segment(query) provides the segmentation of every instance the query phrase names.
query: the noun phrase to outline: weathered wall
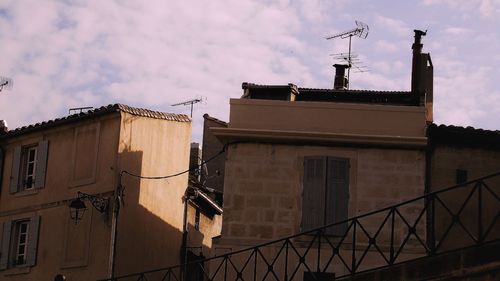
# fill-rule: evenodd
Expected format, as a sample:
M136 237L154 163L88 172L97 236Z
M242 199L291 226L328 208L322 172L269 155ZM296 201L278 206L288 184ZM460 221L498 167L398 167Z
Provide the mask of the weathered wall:
M231 244L251 244L257 241L270 240L300 232L302 206L303 162L305 156L336 156L350 159L349 217L365 213L422 195L424 191L424 169L425 159L423 151L415 150L305 146L243 143L230 145L226 166L222 239ZM409 215L415 213L415 209L404 209Z
M203 139L202 156L202 160L206 161L219 153L223 149L223 145L220 140L215 137L210 128L223 127L224 129L228 125L221 122L217 122L213 120L208 117L204 116ZM220 192L224 191L223 190L224 181L225 159L225 155L220 155L220 156L206 163L208 175L202 175L202 181L205 181L205 185L211 188L213 188Z
M63 125L40 132L29 133L6 140L2 144L5 153L0 202L0 225L7 221L14 221L40 215L40 227L38 239L37 264L32 267L19 267L0 271L0 280L52 280L56 274L62 273L70 280L90 280L99 278L107 275L109 268L110 230L110 219L97 212L86 202L88 208L83 220L77 226L69 217L68 202L76 197L77 191L93 194L103 194L108 197L114 189L116 177L116 154L118 141L120 120L118 114L103 116L67 125ZM49 141L45 186L40 189L22 191L12 194L8 192L12 166L13 147L35 143L43 139Z
M448 192L439 194L440 203L436 203L436 219L434 223L437 243L441 240L445 241L439 247L444 249L470 245L473 241L467 232L477 238L479 233L478 216L480 207L482 218L482 232L486 232L492 224L491 231L484 239L488 240L500 237L500 222L493 221L498 211L498 202L493 194L485 188L481 188L481 205L479 205L479 190L474 190L474 184L469 184ZM500 171L500 150L443 145L439 145L433 149L431 165L431 191L437 191L444 188L456 185L456 169L467 171L468 182ZM500 194L500 175L483 181L498 197ZM458 215L463 227L457 223L447 232L448 227L452 224L452 215Z
M188 206L188 238L187 245L192 252L198 255L201 252L203 256L207 257L211 256L212 252L212 238L221 235L222 220L222 216L218 215L210 216L202 211L200 213L200 223L199 230L195 229L195 223L196 207L190 204Z
M187 187L188 173L161 180L138 179L127 175L123 175L123 184L125 188L125 205L121 210L118 223L117 270L117 275L138 272L176 264L180 262L180 250L182 238L183 212L183 202L182 198ZM189 166L189 159L191 128L191 123L185 122L175 122L135 116L122 112L122 119L119 152L119 168L134 174L147 176L170 175L187 170Z

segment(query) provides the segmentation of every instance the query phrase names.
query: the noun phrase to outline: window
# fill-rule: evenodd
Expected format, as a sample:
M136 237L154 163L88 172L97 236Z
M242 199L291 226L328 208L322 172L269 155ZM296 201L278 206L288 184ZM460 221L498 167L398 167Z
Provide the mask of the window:
M21 146L15 147L13 155L10 186L10 192L13 193L25 190L29 190L43 187L45 182L46 165L48 148L48 141L45 140L38 143L26 146Z
M40 222L40 216L31 217L33 218L11 221L4 222L0 258L0 270L21 266L34 266L36 262L36 258L38 239L38 234Z
M23 157L22 163L23 167L22 173L23 177L23 181L21 185L21 188L26 189L32 189L34 188L35 176L36 160L37 150L37 146L33 146L29 147L25 147L22 155Z
M22 265L26 263L26 256L28 240L28 227L29 221L19 221L17 222L16 223L15 229L14 240L15 244L13 246L14 260L14 264L17 265Z
M305 157L304 162L303 206L302 219L302 230L308 230L348 219L349 180L349 159L333 157L317 156L319 157ZM325 229L327 234L339 236L343 236L347 228L347 223Z

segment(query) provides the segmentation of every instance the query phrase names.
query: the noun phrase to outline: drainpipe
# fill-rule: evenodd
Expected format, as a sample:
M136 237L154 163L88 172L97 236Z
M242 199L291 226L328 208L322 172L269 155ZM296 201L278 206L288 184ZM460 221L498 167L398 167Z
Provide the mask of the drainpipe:
M116 276L116 258L117 248L118 226L118 222L119 214L121 206L121 199L123 190L122 185L122 175L120 172L119 179L119 183L115 191L115 198L113 206L112 230L111 249L111 278L113 281Z

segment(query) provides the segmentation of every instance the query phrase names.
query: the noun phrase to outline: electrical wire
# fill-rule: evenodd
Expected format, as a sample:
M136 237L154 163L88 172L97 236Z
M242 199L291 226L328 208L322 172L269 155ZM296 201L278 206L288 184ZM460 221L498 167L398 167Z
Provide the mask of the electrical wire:
M161 179L165 179L174 177L200 169L203 165L215 159L221 155L226 152L227 148L230 144L236 144L234 143L228 143L224 145L224 147L218 153L208 159L204 161L199 165L195 166L192 167L187 170L177 173L169 175L161 176L145 176L134 174L123 169L120 173L120 179L124 173L125 174L136 178L145 179L156 180Z

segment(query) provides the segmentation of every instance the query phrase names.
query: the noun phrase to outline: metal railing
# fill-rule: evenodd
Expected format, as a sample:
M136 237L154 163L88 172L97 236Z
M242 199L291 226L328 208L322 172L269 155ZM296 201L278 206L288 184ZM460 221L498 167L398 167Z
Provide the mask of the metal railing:
M448 252L494 241L500 240L500 172L476 180L434 192L388 207L343 221L273 241L209 258L185 264L122 276L105 280L114 281L138 281L149 280L176 281L249 280L253 281L268 280L286 281L291 280L329 280L354 275L361 272L389 266L414 259ZM343 235L333 236L327 233L339 233L341 228Z

